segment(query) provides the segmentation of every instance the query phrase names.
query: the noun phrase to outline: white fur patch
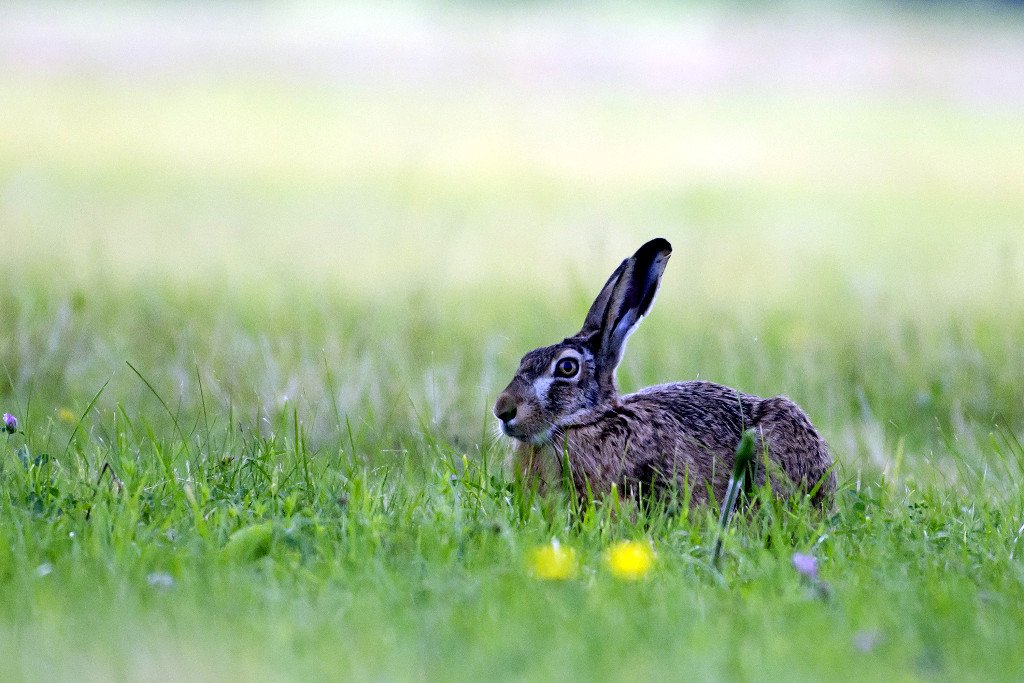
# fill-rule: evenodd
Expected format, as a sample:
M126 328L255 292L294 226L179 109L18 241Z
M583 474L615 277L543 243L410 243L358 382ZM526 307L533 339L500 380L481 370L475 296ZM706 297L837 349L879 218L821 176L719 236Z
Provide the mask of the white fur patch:
M538 401L542 406L546 405L548 392L552 383L555 380L551 377L539 377L534 380L533 385L536 395Z

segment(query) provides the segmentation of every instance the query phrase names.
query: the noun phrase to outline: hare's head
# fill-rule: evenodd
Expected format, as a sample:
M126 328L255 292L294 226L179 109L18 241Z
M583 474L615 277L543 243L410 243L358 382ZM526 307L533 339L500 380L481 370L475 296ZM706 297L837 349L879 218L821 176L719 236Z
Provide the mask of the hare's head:
M498 398L494 410L506 435L525 442L542 443L548 439L553 428L569 424L583 413L603 404L614 405L618 399L615 371L621 359L627 339L651 307L671 251L669 241L659 238L646 242L633 256L623 261L613 273L592 305L580 332L554 345L533 350L524 356L512 381Z

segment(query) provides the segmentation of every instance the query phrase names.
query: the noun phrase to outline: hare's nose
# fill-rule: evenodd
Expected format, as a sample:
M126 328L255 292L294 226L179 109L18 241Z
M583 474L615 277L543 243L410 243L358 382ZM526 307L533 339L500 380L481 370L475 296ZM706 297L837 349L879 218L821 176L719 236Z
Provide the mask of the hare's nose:
M506 423L514 419L517 413L517 407L515 402L511 397L506 394L502 394L498 399L495 406L494 411L495 416L501 421Z

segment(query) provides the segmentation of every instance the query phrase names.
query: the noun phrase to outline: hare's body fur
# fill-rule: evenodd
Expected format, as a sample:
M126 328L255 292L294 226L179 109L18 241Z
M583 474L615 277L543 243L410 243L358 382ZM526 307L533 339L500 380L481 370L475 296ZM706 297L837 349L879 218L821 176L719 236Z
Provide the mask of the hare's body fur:
M517 443L514 463L520 475L544 488L561 485L563 475L561 464L566 458L576 491L590 490L597 496L608 492L613 483L628 497L644 491L662 492L674 486L681 493L688 490L694 505L708 501L709 492L718 502L723 499L734 461L736 447L745 428L754 428L759 438L759 450L782 470L776 471L762 459L755 469L757 481L763 482L765 471L771 471L772 485L781 493L792 493L795 486L809 491L820 482L814 500L827 499L836 488L828 448L799 407L786 397L762 398L709 382L693 381L657 385L622 397L617 405L601 405L576 415L572 421L555 427L544 444Z

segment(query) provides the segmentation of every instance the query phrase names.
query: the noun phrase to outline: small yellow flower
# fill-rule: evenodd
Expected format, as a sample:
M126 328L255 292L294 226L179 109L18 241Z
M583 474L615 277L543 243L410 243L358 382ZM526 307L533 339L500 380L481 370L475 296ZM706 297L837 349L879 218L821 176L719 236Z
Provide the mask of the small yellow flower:
M605 557L608 568L616 576L623 579L635 580L644 576L649 572L653 565L655 557L654 552L648 544L635 541L622 541L615 544L608 549Z
M573 548L561 546L555 538L550 544L535 548L530 552L529 563L530 571L535 578L546 580L562 580L574 577L578 569L576 552Z
M78 421L78 417L70 409L61 407L57 412L57 418L62 422L69 424L74 424Z

